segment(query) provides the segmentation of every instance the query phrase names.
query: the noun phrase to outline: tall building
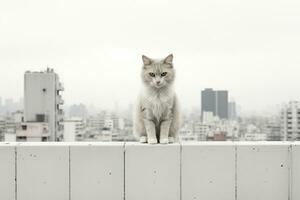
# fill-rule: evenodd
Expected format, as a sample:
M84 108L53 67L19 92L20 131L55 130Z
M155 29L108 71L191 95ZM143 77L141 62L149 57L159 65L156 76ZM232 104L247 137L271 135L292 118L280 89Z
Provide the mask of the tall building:
M237 114L236 103L233 101L232 101L228 103L228 118L232 120L233 120L237 118Z
M202 110L202 114L203 116L203 112L212 112L215 117L216 113L216 94L214 90L210 88L208 89L206 89L201 92L201 99L202 107L201 105Z
M284 136L284 140L293 141L300 140L300 102L298 101L292 101L282 109L281 114L281 127L282 135Z
M223 90L221 91L216 91L216 111L215 111L217 116L218 116L222 119L228 119L228 91Z
M64 113L61 107L64 102L59 92L64 90L62 85L59 80L59 76L51 69L48 68L46 71L38 72L34 72L26 71L24 78L24 122L22 125L22 131L16 133L18 138L19 136L19 140L25 140L27 141L31 139L35 141L63 141L63 119ZM33 129L40 130L40 131L33 131ZM35 132L34 135L30 133Z
M210 89L206 89L201 92L202 114L204 113L202 112L212 112L214 116L217 116L222 119L228 119L228 91L223 90L215 91L213 89L209 88Z

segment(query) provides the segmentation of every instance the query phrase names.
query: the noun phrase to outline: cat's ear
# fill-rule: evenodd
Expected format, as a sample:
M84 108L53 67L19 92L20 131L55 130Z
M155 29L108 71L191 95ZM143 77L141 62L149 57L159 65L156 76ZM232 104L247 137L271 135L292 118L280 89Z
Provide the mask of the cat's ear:
M164 63L168 64L172 64L173 60L173 54L168 55L164 60Z
M142 55L143 64L146 65L150 65L152 62L152 60L146 56L144 55Z

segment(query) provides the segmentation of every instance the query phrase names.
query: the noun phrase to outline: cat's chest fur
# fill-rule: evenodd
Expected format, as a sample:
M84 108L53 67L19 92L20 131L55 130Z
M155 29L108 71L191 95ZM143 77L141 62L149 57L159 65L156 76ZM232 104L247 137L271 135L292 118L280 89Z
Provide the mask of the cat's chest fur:
M144 113L148 119L153 119L156 121L160 121L166 119L171 118L172 114L171 109L172 111L174 97L173 93L166 91L160 91L162 92L157 92L145 93L143 97L143 102L142 109L144 109Z

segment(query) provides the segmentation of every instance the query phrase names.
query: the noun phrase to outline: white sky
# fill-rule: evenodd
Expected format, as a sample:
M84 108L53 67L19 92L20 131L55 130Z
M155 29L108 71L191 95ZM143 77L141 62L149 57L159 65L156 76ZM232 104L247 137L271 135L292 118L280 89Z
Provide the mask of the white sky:
M17 99L23 95L23 75L26 70L42 70L48 66L54 68L59 74L65 86L64 98L67 104L83 102L105 108L113 106L116 101L121 106L126 106L136 98L140 83L141 53L151 57L163 57L173 52L177 75L176 88L184 108L200 107L200 91L206 87L212 87L218 89L227 89L244 111L255 110L261 112L275 107L279 104L294 99L300 99L299 89L300 85L300 0L253 0L249 1L231 0L208 0L204 1L194 0L183 1L149 0L115 0L99 1L53 0L49 1L35 0L0 0L0 95L4 98L13 97Z

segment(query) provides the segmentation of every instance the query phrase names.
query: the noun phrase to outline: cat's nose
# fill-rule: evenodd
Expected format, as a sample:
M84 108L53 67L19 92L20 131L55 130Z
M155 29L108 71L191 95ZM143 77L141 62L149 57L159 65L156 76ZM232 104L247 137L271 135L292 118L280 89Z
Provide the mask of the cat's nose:
M157 84L160 84L161 81L156 81Z

